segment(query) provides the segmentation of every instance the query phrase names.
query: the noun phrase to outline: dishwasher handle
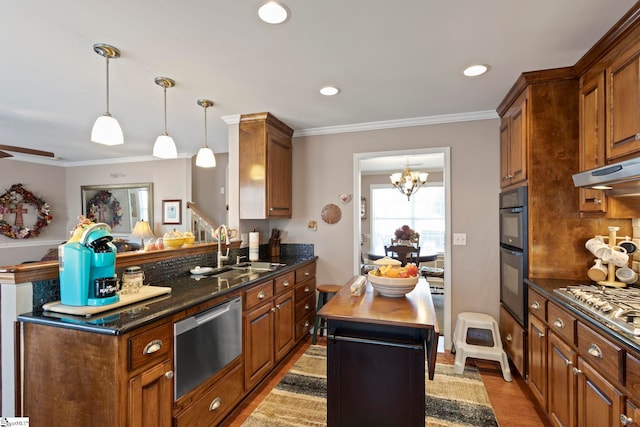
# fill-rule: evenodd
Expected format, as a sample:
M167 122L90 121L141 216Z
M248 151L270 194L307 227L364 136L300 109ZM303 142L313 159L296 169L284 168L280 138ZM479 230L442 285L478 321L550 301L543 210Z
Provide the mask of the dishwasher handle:
M364 338L331 334L327 336L327 340L352 342L366 344L379 345L392 347L396 347L414 350L424 351L424 346L422 343L418 344L405 343L382 340L368 338Z
M236 298L236 299L229 301L191 317L176 322L174 326L176 335L179 335L219 317L224 314L229 312L232 310L236 310L241 308L241 302L240 298Z

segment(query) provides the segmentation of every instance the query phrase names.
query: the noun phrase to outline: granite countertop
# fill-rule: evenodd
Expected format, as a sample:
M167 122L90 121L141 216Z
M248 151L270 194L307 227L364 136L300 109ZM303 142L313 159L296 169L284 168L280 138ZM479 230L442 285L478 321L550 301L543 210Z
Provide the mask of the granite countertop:
M529 287L566 309L576 316L579 320L597 330L612 340L623 344L635 351L640 353L640 338L624 332L616 328L610 328L594 318L589 316L585 311L576 304L572 303L553 290L557 288L587 284L595 284L591 282L559 279L524 279Z
M257 272L248 277L231 280L226 280L208 276L196 277L187 273L183 276L163 282L154 283L150 286L162 286L171 288L171 293L102 313L89 317L78 316L45 311L32 312L19 315L17 321L42 324L58 327L68 328L110 335L119 335L149 323L171 315L214 298L228 294L236 294L241 289L247 286L294 270L303 264L315 259L315 256L305 256L280 258L278 262L286 265L272 272Z

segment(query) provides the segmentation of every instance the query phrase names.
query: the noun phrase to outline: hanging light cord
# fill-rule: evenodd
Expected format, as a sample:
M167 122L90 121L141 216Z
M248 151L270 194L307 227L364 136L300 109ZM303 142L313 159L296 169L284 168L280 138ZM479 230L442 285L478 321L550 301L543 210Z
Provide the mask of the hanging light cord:
M205 106L204 109L204 119L205 123L204 130L204 136L205 148L208 148L207 139L207 106Z
M109 58L110 57L106 56L106 104L107 110L105 114L106 115L111 116L110 113L110 106L109 101L110 103L109 92Z
M163 84L164 92L164 135L168 135L167 130L167 111L166 92L167 87L166 84L164 86Z

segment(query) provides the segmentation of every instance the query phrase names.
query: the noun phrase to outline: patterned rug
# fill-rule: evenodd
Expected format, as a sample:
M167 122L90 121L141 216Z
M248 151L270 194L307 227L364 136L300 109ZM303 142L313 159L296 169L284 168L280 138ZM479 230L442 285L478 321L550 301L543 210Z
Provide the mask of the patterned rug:
M326 426L326 347L311 345L285 376L259 405L244 423L242 427L319 426ZM425 413L425 425L429 427L498 427L490 402L480 375L476 368L467 366L462 375L455 375L452 365L437 364L434 381L426 380Z

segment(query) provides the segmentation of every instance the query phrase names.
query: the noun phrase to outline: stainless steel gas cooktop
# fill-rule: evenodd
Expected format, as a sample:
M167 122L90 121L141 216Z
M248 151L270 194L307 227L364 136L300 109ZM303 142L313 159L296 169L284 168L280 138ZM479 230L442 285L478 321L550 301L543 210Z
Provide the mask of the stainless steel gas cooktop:
M571 286L555 289L554 292L560 295L593 317L610 327L613 326L636 337L640 337L640 289L632 287L624 288L609 288L593 285L580 285L578 286Z

